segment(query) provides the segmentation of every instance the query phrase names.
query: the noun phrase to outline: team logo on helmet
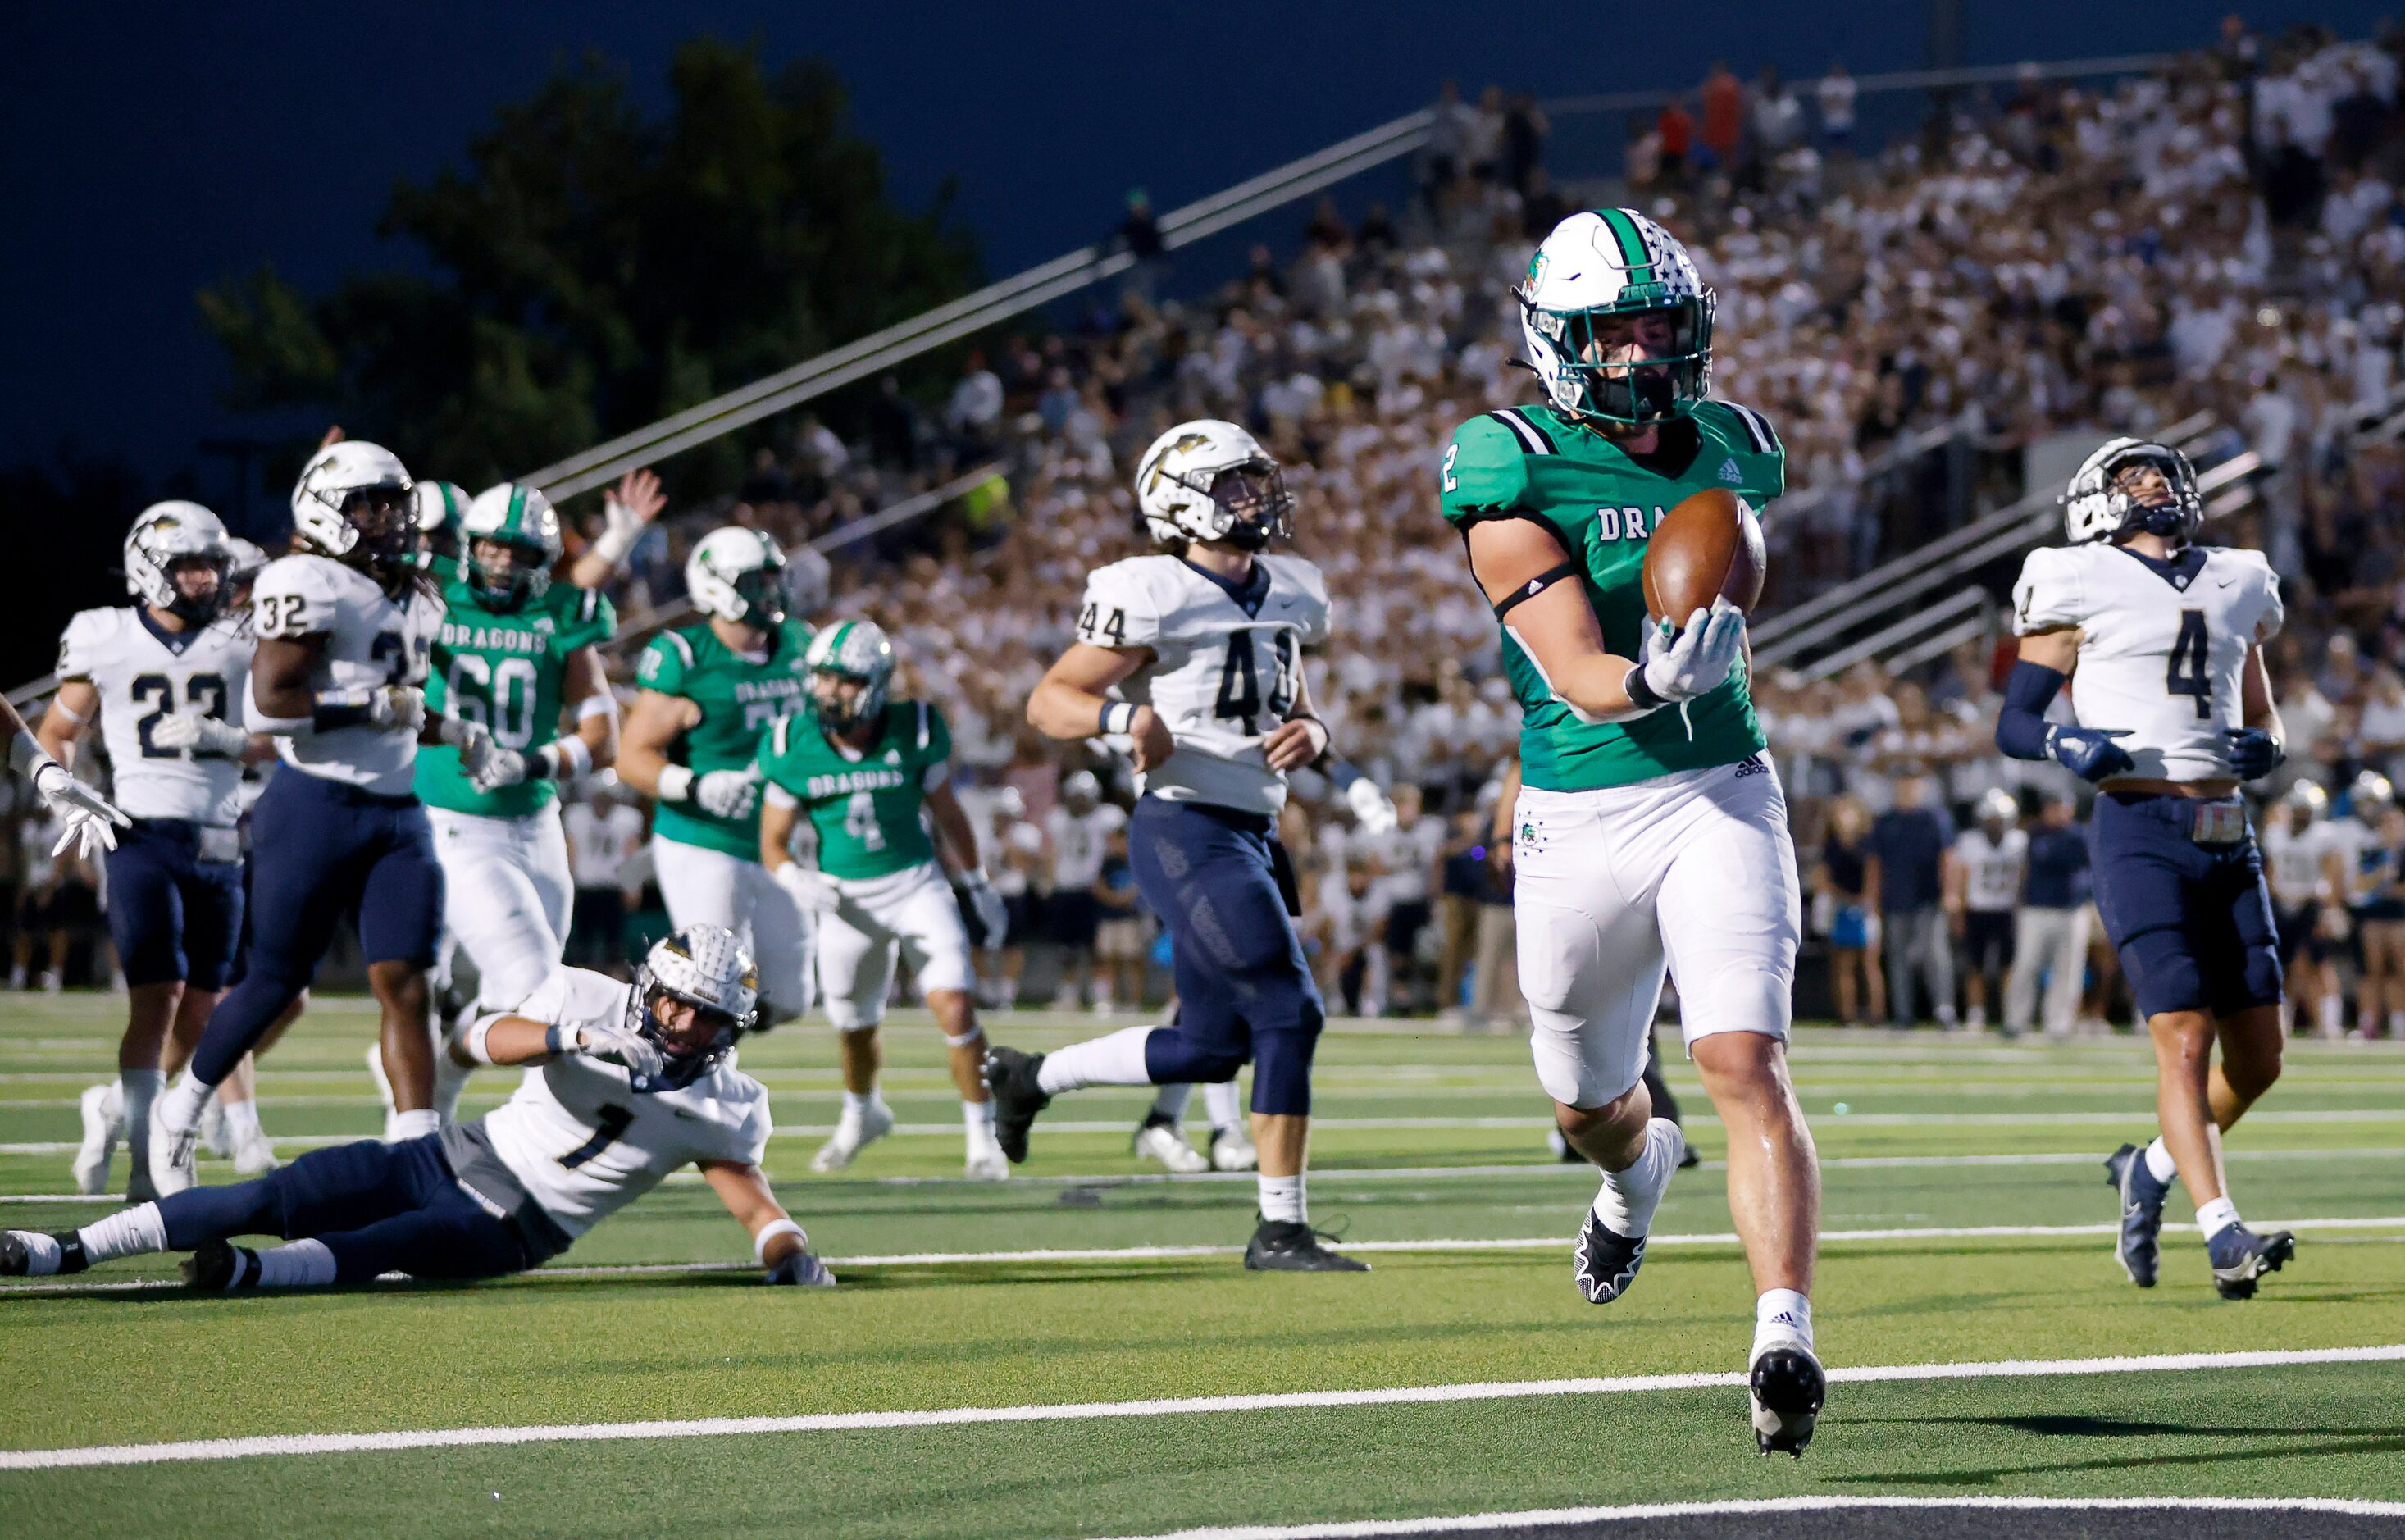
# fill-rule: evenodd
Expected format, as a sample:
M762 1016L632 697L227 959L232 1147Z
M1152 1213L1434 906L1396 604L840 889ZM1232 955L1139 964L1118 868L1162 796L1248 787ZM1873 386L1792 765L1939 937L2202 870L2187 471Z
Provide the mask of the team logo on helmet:
M398 458L380 446L365 441L346 440L324 447L310 459L295 486L290 499L295 528L303 542L318 553L378 574L413 562L417 550L417 527L412 480Z
M230 600L233 586L233 553L230 535L214 513L194 502L172 501L153 504L135 517L123 544L123 567L131 594L191 624L205 625L221 614ZM203 569L214 574L199 594L187 593L181 578Z
M478 493L459 521L458 531L462 546L461 577L485 606L506 614L548 591L553 565L559 559L563 547L558 516L547 497L537 487L505 483Z
M730 929L701 923L678 930L653 946L638 969L627 1005L627 1027L660 1048L664 1067L657 1076L632 1076L632 1089L639 1094L682 1089L722 1066L739 1038L756 1024L759 1011L758 979L752 956ZM673 1000L694 1008L694 1022L675 1031L662 1016L663 1005Z
M687 592L698 609L710 616L766 629L781 624L787 615L786 561L781 546L767 535L738 525L713 530L696 544L685 564Z
M1703 284L1685 247L1657 222L1631 209L1616 208L1573 214L1555 227L1531 259L1525 286L1516 291L1529 359L1554 409L1571 420L1610 422L1633 427L1661 422L1687 412L1709 395L1716 294Z
M1216 419L1199 419L1174 427L1151 444L1140 461L1134 485L1140 515L1152 537L1160 544L1226 542L1246 550L1262 550L1273 538L1291 538L1296 500L1286 487L1281 467L1244 427Z
M2073 544L2117 539L2128 533L2149 532L2182 544L2192 540L2202 530L2203 509L2193 464L2181 450L2158 443L2119 436L2095 450L2075 473L2061 498L2067 539Z

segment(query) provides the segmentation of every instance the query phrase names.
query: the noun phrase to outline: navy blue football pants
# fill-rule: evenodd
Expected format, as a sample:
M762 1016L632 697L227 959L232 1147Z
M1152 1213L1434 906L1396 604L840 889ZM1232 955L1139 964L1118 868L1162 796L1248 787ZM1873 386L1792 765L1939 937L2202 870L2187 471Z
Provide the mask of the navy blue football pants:
M355 911L366 962L401 961L424 969L434 962L443 906L443 882L425 810L414 796L386 797L287 768L277 770L252 812L248 883L250 921L241 979L216 1008L191 1062L195 1080L212 1086L221 1082L310 982L345 914Z
M229 983L239 940L245 903L240 862L201 859L202 825L190 821L141 819L120 834L118 845L105 858L110 931L127 983L136 986L182 981L200 990L216 992Z
M190 1250L208 1241L254 1235L320 1240L334 1257L338 1283L364 1282L396 1270L422 1279L473 1279L521 1271L529 1264L516 1230L485 1210L460 1188L436 1134L393 1144L366 1140L312 1151L261 1179L232 1185L195 1187L157 1200L171 1250Z
M2277 935L2258 852L2250 831L2235 841L2211 845L2197 843L2191 832L2203 806L2194 799L2171 796L2107 792L2097 798L2089 835L2097 908L2144 1016L2199 1010L2225 1017L2253 1006L2279 1004L2284 995Z
M1290 918L1283 853L1273 839L1269 817L1191 802L1173 802L1148 796L1139 799L1131 821L1130 856L1140 895L1171 931L1177 1019L1146 1041L1146 1069L1154 1084L1227 1081L1248 1060L1254 1064L1251 1109L1269 1115L1304 1115L1310 1111L1310 1072L1325 1009Z

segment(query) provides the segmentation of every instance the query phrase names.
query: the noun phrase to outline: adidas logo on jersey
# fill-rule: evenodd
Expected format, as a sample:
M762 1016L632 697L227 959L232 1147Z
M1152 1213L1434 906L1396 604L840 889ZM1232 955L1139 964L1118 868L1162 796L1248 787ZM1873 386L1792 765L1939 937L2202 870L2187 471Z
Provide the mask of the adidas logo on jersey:
M1733 778L1741 778L1767 773L1769 768L1758 754L1747 757L1737 766Z
M1720 480L1730 485L1740 485L1743 480L1743 473L1733 456L1725 458L1717 473Z

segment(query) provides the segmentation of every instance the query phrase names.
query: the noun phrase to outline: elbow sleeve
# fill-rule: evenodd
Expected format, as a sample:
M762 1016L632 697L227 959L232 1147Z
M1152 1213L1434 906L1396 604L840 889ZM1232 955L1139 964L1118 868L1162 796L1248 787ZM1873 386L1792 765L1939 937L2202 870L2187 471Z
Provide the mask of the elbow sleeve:
M2046 712L2066 681L2065 673L2026 660L2017 662L2005 685L2004 703L1994 738L2000 750L2009 756L2026 760L2040 760L2047 757Z

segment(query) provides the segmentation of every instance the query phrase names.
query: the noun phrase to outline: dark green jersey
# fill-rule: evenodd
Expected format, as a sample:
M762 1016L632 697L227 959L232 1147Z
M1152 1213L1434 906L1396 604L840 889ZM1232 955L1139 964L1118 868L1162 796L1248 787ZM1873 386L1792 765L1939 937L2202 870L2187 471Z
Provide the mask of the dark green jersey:
M805 623L788 619L776 629L767 655L755 662L727 647L707 622L661 633L645 648L637 670L642 688L692 700L700 708L700 719L670 743L668 758L701 775L718 770L740 770L753 765L765 730L804 699L804 658L812 631ZM758 860L758 812L738 819L719 818L691 801L658 806L654 831L663 838Z
M818 834L820 869L840 879L878 878L935 859L934 848L920 813L931 783L940 783L951 751L949 730L937 707L922 702L893 700L885 707L878 737L861 751L829 740L814 713L805 709L779 720L770 729L760 758L767 782L795 798Z
M1731 489L1757 509L1784 490L1784 450L1766 420L1750 409L1713 400L1663 430L1664 452L1641 464L1598 434L1568 423L1545 406L1516 407L1474 417L1458 428L1441 463L1441 503L1445 518L1459 529L1491 516L1528 517L1550 529L1583 569L1582 583L1610 653L1638 657L1646 619L1640 572L1651 530L1667 511L1696 491L1717 487ZM1582 724L1552 689L1505 623L1501 646L1506 671L1524 710L1523 765L1525 784L1548 790L1576 790L1629 784L1676 771L1737 762L1766 746L1742 671L1704 697L1619 724Z
M443 587L445 615L432 650L427 691L428 710L486 725L502 746L529 753L560 737L565 671L571 653L606 639L615 628L614 611L602 594L556 584L510 614L486 609L465 584L453 580ZM448 745L424 745L416 756L415 784L417 795L431 806L488 816L513 817L535 812L554 800L556 783L539 778L487 792L477 791L460 769L458 750Z

